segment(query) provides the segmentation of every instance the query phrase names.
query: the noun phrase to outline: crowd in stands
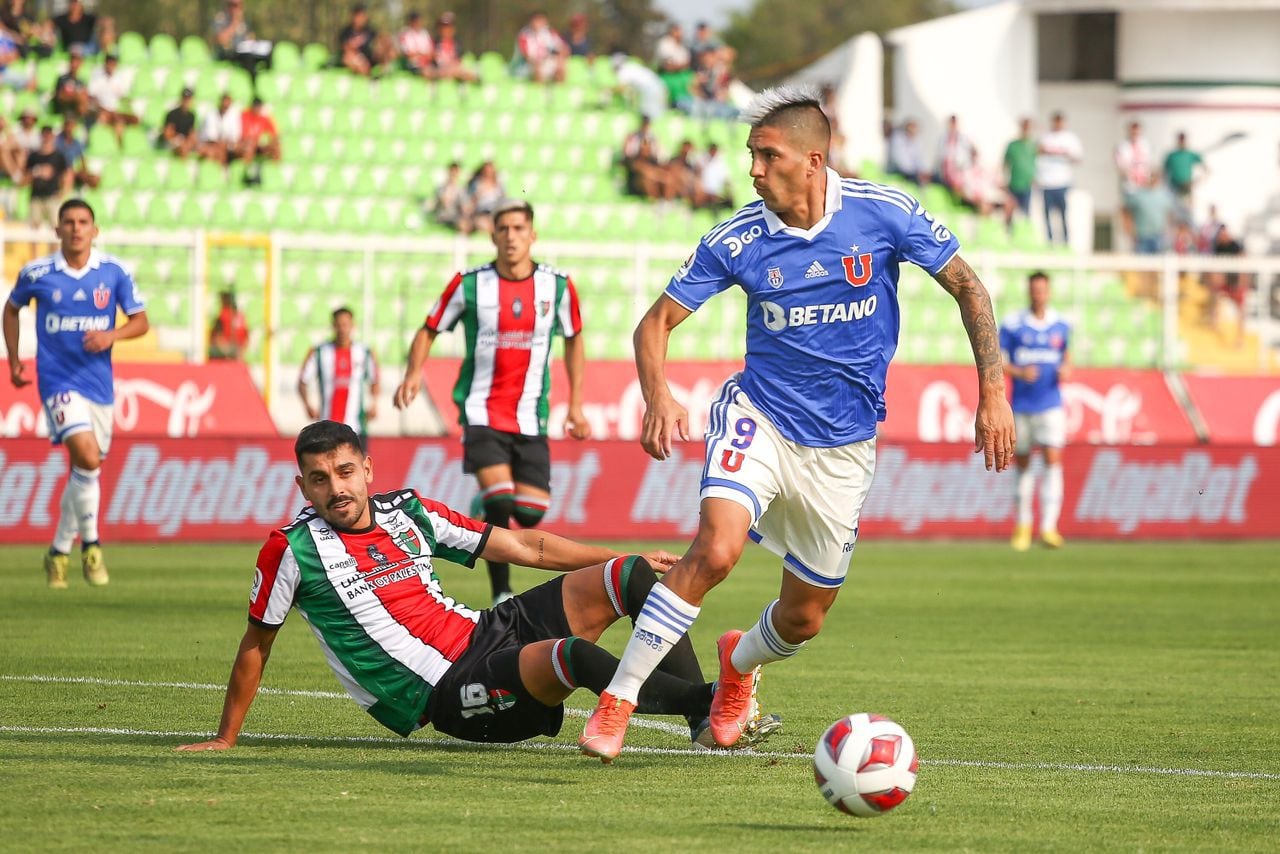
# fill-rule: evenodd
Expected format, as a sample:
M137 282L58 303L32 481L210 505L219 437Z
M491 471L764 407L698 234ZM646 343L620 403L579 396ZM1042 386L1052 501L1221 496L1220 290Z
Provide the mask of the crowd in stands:
M506 191L498 175L495 163L486 159L467 181L463 184L461 164L456 161L450 163L443 181L437 188L429 207L435 222L468 235L473 232L491 233L493 225L492 214L507 198Z
M625 171L627 194L643 198L670 201L678 200L686 202L694 208L732 208L733 204L729 189L730 178L728 164L718 145L712 141L703 153L696 152L692 141L684 140L675 154L668 158L662 156L649 116L642 114L638 128L624 139L619 159Z

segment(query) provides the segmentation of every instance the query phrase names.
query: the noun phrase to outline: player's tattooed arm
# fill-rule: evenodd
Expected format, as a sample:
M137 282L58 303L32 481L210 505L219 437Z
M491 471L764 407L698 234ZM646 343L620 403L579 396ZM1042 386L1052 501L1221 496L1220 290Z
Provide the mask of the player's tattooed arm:
M975 271L957 254L933 277L958 303L964 325L972 346L982 391L997 391L1003 395L1003 361L999 345L999 336L989 295Z

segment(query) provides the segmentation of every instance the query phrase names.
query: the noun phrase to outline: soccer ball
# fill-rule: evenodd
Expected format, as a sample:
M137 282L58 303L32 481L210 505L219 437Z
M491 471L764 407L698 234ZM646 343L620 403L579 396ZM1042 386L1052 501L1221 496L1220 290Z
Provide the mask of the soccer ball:
M907 799L915 784L918 760L912 739L901 726L889 719L875 714L859 713L844 718L831 725L818 742L814 757L814 777L819 789L830 804L846 814L863 817L874 817L893 809Z

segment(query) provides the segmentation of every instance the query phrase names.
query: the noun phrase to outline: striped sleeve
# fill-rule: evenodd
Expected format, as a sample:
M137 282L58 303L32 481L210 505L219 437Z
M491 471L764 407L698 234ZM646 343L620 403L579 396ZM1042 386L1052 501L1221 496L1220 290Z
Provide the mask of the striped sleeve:
M249 622L265 628L278 628L284 621L293 602L299 579L299 569L286 535L281 530L275 530L271 534L259 554L249 600Z
M370 386L379 384L379 368L372 349L366 346L365 349L365 380Z
M461 273L454 276L436 303L428 314L424 326L434 332L447 331L452 329L462 315L465 308L465 290L462 286L463 277Z
M483 552L491 531L491 526L458 513L442 503L427 499L415 493L434 532L436 543L433 555L471 568Z
M571 278L566 276L564 292L561 296L559 305L557 309L557 324L559 332L566 338L572 338L581 333L582 329L580 306L576 290Z

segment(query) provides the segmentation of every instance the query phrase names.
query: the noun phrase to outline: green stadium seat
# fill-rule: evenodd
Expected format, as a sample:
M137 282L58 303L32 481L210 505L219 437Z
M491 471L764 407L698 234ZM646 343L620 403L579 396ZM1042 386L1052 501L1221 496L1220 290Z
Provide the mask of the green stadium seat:
M158 33L151 38L149 45L149 56L151 65L170 66L179 64L179 54L178 43L174 37L166 33Z
M128 31L120 34L117 40L116 52L123 66L135 66L144 64L148 62L147 44L145 38L137 32Z
M301 57L302 61L302 66L307 69L314 70L320 69L328 65L330 61L330 49L324 45L316 43L309 43L303 48Z
M136 125L125 129L121 146L122 153L133 157L145 157L153 154L153 150L145 130L141 127Z
M89 131L86 148L91 154L105 154L118 151L118 145L113 131L107 126L96 124Z
M295 43L285 40L274 42L271 58L271 66L274 71L293 71L299 69L302 64L301 51Z
M179 50L179 59L184 67L199 67L207 65L213 61L208 44L203 37L193 35L188 35L182 39Z

